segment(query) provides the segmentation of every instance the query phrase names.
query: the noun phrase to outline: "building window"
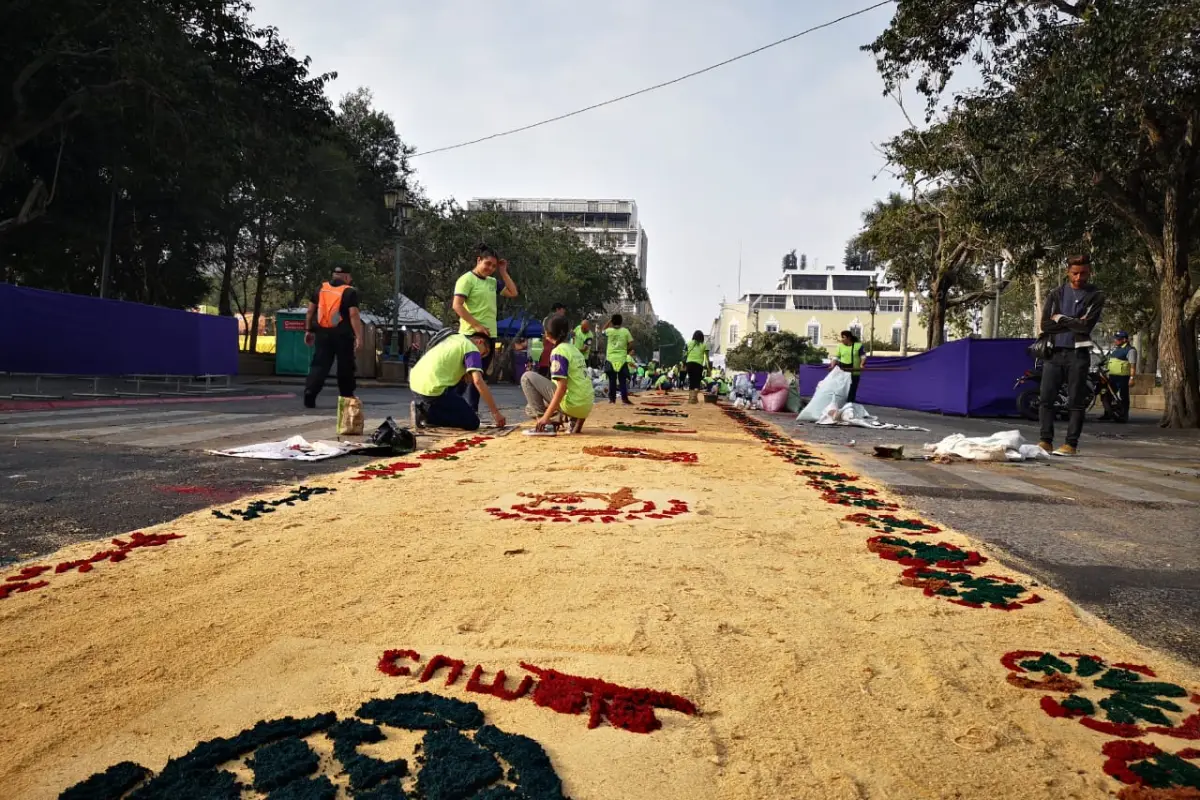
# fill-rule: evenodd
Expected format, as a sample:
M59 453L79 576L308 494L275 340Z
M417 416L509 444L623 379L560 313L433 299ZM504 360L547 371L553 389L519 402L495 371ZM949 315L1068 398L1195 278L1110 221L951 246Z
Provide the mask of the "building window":
M763 310L774 309L782 310L786 308L787 295L750 295L750 308Z
M865 291L870 284L870 277L866 276L841 276L835 275L833 278L833 287L834 291Z
M781 330L778 322L774 320L769 320L765 326L765 331L768 333L777 333Z
M793 295L793 302L794 308L798 310L833 310L833 299L831 296L811 295Z
M891 330L891 344L898 347L901 343L902 327L901 323L897 322L893 326Z
M807 327L807 335L810 342L815 346L820 343L821 327L819 323L812 323L810 322Z
M838 311L869 311L871 307L870 299L864 294L863 296L845 295L839 295L835 296Z
M739 338L739 328L738 324L734 323L729 326L728 341L729 345L737 345Z
M827 276L819 275L792 275L790 278L790 288L794 290L809 291L825 291L828 287L828 280Z
M880 298L878 305L878 311L881 313L901 313L903 310L904 298Z

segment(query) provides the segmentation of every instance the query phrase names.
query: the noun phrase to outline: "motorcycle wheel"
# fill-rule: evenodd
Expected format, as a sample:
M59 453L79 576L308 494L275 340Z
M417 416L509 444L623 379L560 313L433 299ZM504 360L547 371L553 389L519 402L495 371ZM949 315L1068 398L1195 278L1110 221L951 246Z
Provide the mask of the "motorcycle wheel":
M1037 389L1030 389L1021 393L1016 400L1017 408L1020 415L1026 419L1033 421L1038 421L1040 412L1040 391Z

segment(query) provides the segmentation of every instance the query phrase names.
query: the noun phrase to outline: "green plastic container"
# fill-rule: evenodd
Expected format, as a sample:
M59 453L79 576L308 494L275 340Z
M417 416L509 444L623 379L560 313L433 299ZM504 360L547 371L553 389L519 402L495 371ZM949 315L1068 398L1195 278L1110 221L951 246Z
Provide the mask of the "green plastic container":
M307 375L311 361L313 349L304 343L306 314L302 312L276 312L276 359L275 374L280 375Z

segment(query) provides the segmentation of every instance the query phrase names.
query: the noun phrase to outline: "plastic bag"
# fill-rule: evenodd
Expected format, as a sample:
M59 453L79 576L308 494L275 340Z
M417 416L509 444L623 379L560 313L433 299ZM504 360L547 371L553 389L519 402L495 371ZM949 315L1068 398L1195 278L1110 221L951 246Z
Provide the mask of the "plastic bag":
M339 397L337 413L337 435L362 435L364 427L364 419L361 400L354 397Z
M788 380L782 372L774 372L769 374L761 392L761 399L764 411L776 413L784 410L786 406L788 393Z
M786 406L786 410L791 413L798 413L802 407L799 393L797 380L793 379L789 385Z
M416 450L417 445L415 437L409 429L401 428L390 415L369 437L370 443L380 448L387 448L392 454L401 455L407 454Z
M798 415L797 421L816 422L830 405L839 408L844 405L849 396L851 381L850 374L838 368L834 368L829 375L819 382L809 403Z

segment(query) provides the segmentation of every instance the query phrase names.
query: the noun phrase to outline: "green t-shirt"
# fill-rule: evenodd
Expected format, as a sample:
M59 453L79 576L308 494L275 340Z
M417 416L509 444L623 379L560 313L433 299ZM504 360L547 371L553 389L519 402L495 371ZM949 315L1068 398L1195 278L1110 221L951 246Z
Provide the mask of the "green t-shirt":
M840 364L849 365L852 371L856 371L861 368L862 352L862 344L857 342L851 345L838 344L837 352L837 360Z
M707 361L708 347L705 341L697 342L693 340L689 340L687 344L686 359L686 363L694 363L703 365Z
M559 406L566 416L578 419L586 418L592 410L594 395L593 385L587 376L584 356L573 344L561 343L553 349L550 360L551 370L551 378L556 381L564 379L567 383L567 392Z
M670 382L670 378L666 375L661 375L654 384L654 388L664 388L666 384Z
M466 309L473 317L486 327L493 338L497 337L497 312L498 304L497 281L495 277L481 278L472 271L461 276L456 283L454 291L455 295L464 297ZM470 334L473 330L472 326L464 320L460 320L459 333Z
M589 353L594 336L593 331L584 332L581 325L574 330L574 343L577 349L585 356Z
M482 371L482 357L477 347L466 335L452 335L423 355L412 369L410 376L410 388L414 393L427 397L439 397L449 388L458 384L468 371Z
M607 360L617 371L629 361L629 346L632 342L632 335L628 329L613 327L607 330L607 350L606 354Z

